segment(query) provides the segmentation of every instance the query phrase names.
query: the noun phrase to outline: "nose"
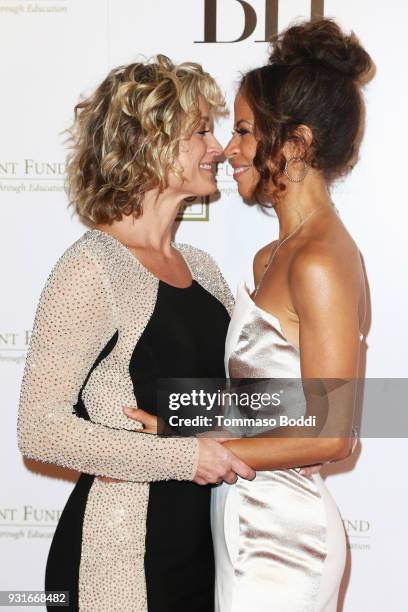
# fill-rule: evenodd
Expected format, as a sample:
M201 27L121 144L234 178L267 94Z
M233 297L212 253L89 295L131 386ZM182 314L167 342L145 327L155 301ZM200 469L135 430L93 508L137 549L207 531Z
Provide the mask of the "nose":
M224 150L224 154L226 158L230 158L239 153L239 146L238 139L236 134L234 134L228 143Z
M208 153L212 153L214 157L217 157L221 155L223 150L221 145L219 142L211 132L209 135L210 137L208 145L207 150Z

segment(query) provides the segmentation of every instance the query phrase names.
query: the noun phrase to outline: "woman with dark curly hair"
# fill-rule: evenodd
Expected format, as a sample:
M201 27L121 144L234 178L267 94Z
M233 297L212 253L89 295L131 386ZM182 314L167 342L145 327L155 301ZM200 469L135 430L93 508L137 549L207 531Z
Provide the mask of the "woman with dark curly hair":
M163 55L154 61L115 68L91 96L78 104L72 133L73 149L68 166L69 191L74 209L92 228L65 252L53 270L42 293L35 320L22 386L17 436L21 452L28 457L82 471L61 516L50 549L46 571L46 590L69 591L69 610L96 612L210 612L213 608L214 572L210 520L210 487L197 485L254 477L253 471L216 440L191 438L162 438L144 433L140 422L149 422L143 410L122 409L126 406L156 407L156 381L160 378L219 378L224 376L224 343L233 300L228 287L213 259L198 248L172 243L172 228L182 200L215 192L215 160L222 150L212 132L212 112L223 106L223 99L214 80L198 64L186 63L175 66Z
M213 490L212 514L216 564L216 611L221 612L272 612L335 612L345 561L345 535L340 515L319 474L305 475L293 468L339 460L349 455L355 386L358 373L362 326L366 307L365 278L358 248L341 221L330 199L329 183L346 172L355 160L362 118L361 83L372 67L371 59L353 34L346 36L331 19L295 25L276 38L268 64L244 74L235 102L235 130L224 152L233 168L241 197L275 209L279 222L279 239L260 250L254 261L255 292L251 295L244 284L240 285L226 343L226 361L231 379L259 378L287 380L279 411L295 419L293 427L281 427L249 439L230 440L223 443L258 472L252 482L240 480L232 486L224 484ZM298 426L304 416L316 412L318 418L308 434ZM319 398L323 388L325 412L319 412ZM301 381L303 397L295 392L296 381Z

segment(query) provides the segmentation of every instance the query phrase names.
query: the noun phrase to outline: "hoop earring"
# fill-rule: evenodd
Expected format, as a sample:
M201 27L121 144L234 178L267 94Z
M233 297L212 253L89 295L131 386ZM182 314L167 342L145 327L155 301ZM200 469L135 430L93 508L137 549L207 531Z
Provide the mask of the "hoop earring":
M294 156L290 156L286 161L284 171L285 176L289 179L289 181L296 183L302 182L305 178L308 172L310 165L306 162L304 158ZM295 162L302 161L304 164L304 171L303 175L299 178L295 178L291 177L288 170L289 168L289 163L293 161L297 161Z

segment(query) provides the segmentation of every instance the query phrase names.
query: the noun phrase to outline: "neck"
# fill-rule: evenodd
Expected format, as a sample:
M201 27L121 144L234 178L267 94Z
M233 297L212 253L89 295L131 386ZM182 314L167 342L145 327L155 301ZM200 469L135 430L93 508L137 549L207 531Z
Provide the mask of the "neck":
M141 204L143 213L135 219L132 215L124 215L120 221L115 221L111 224L97 224L96 228L114 236L130 248L150 249L162 252L166 255L170 254L175 220L181 204L184 199L183 195L173 193L168 189L159 195L155 189L146 193Z
M302 183L286 183L286 190L275 206L275 210L277 214L279 222L279 241L286 238L291 233L312 213L325 206L330 207L332 206L330 195L326 184L320 174L311 169Z

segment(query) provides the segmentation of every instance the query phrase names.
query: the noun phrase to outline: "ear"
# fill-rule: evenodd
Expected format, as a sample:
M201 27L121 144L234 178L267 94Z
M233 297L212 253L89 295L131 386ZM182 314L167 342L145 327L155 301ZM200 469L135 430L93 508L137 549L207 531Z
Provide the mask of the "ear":
M311 129L307 125L300 124L295 129L292 136L286 141L282 149L284 155L287 160L291 157L305 158L311 147L313 140L313 134Z

